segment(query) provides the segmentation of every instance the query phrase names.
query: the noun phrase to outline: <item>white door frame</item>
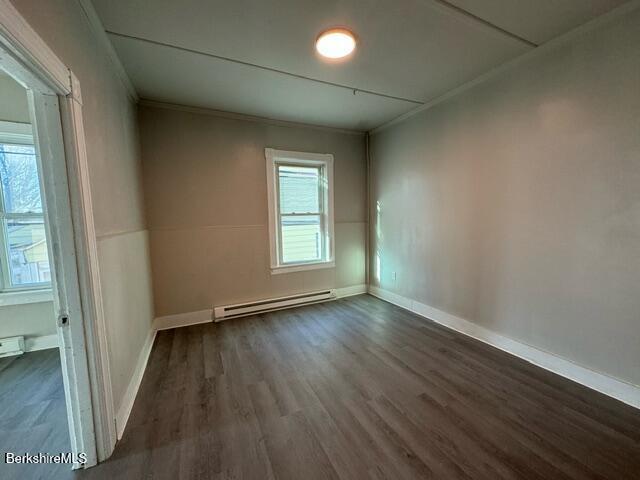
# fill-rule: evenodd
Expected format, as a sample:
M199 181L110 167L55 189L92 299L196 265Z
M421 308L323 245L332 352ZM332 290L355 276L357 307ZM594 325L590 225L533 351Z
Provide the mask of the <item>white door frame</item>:
M102 299L95 230L82 115L82 100L79 82L73 73L53 52L30 26L8 0L0 0L0 65L28 89L34 125L34 138L42 174L41 184L49 217L56 219L48 227L57 288L54 303L60 318L67 317L67 322L59 322L59 333L72 451L87 453L86 468L111 456L116 440L115 418L109 367L108 348Z

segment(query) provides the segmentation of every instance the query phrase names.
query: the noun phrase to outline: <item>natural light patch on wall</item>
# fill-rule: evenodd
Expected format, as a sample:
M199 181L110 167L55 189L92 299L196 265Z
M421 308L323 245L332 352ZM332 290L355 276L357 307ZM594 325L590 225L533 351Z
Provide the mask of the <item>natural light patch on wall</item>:
M374 277L377 285L380 283L381 275L381 228L380 224L381 216L381 205L379 199L376 203L376 216L375 229L376 245L375 262Z

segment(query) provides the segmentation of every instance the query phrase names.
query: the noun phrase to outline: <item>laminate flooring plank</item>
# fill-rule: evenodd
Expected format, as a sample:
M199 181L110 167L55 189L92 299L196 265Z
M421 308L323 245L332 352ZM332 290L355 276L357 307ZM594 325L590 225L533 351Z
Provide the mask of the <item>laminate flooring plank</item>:
M112 458L95 468L74 474L74 478L223 479L447 479L535 480L640 479L640 411L541 369L515 357L373 297L361 296L225 321L159 332L128 424ZM48 387L30 391L40 406L30 423L39 429L45 404L58 394ZM0 362L0 376L13 368ZM10 424L20 411L19 407L4 421ZM13 395L0 385L0 398Z

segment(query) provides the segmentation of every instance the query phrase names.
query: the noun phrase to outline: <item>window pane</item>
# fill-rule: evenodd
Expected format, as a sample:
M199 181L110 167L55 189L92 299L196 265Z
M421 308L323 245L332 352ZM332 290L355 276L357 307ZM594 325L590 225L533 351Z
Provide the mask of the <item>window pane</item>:
M322 248L320 219L320 215L312 215L308 216L282 216L282 245L283 263L300 262L305 262L321 260L322 256Z
M5 211L9 213L42 213L42 206L35 151L34 146L22 145L0 144L0 179L2 183Z
M285 165L278 166L280 198L280 211L282 214L297 213L316 213L320 211L319 192L320 171L319 167L284 166Z
M51 282L51 275L45 234L44 221L40 219L14 219L6 221L7 235L9 251L9 267L11 278L11 285L16 286Z

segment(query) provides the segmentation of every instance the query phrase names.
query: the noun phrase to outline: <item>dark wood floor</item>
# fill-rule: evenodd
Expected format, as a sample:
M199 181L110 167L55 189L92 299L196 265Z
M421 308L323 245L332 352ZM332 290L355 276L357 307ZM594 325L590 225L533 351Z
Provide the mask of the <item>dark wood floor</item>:
M40 452L54 454L70 451L70 445L59 349L49 349L11 357L0 358L0 456L0 479L5 480L11 479L54 478L70 476L70 465L9 465L4 463L4 452L10 452L23 454Z
M364 296L225 322L159 332L127 429L111 460L82 474L90 478L332 479L416 479L562 479L567 478L640 479L640 412L620 403L372 297Z

